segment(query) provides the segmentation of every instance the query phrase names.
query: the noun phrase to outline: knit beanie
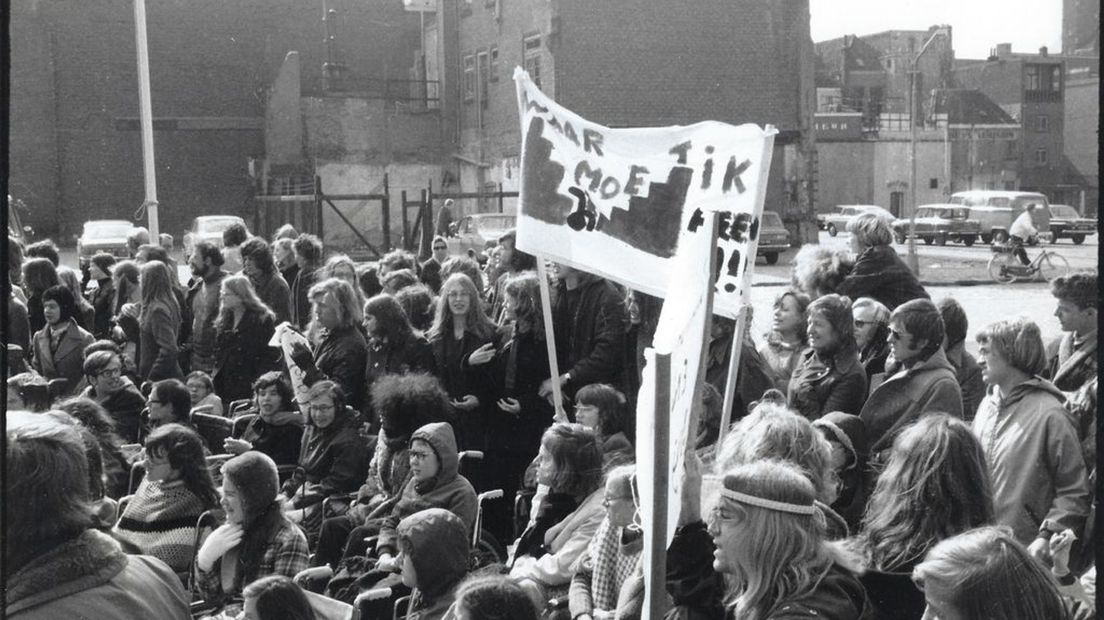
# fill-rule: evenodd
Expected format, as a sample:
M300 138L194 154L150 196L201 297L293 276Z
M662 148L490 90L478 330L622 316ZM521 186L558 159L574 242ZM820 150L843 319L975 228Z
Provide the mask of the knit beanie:
M859 416L837 411L829 413L814 421L812 425L825 433L827 437L841 444L847 450L851 457L853 466L862 466L867 459L869 446L867 441L865 424Z
M230 479L237 490L241 499L245 523L250 523L267 509L276 498L279 490L277 466L269 456L257 451L251 450L233 458L226 462L222 469L224 477Z

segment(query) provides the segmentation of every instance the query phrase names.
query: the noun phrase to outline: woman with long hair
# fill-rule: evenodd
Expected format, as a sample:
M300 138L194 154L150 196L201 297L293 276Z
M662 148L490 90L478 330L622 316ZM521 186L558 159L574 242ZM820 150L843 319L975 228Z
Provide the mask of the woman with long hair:
M858 357L850 298L829 294L818 298L809 305L807 311L807 332L810 347L802 355L788 385L789 403L796 411L813 421L831 410L858 415L866 398L867 384L866 373Z
M227 404L235 400L248 399L252 394L251 386L256 378L265 372L276 368L279 352L268 345L275 330L275 315L257 296L252 284L247 276L238 274L225 277L221 282L219 315L216 323L217 331L217 356L213 379L216 393Z
M129 259L117 262L112 272L112 279L115 292L113 300L113 316L118 316L126 304L137 304L141 303L139 265L134 261Z
M196 431L178 424L167 424L154 430L145 440L145 477L113 530L115 537L140 549L145 554L158 557L178 573L189 571L194 548L196 522L202 513L218 505L218 494L206 462L203 443Z
M155 381L167 378L184 379L178 360L178 335L182 319L181 309L173 291L175 278L168 266L159 261L151 261L141 265L140 274L141 303L138 318L140 329L138 360L139 377L143 380Z
M923 591L928 606L924 618L942 618L958 620L1066 620L1070 617L1053 577L1041 563L1034 559L1006 528L989 526L973 529L942 541L929 551L923 561L913 569L913 579Z
M278 498L279 486L276 464L268 456L256 451L250 451L226 461L221 470L223 480L220 504L225 514L225 523L209 535L196 554L195 568L198 589L205 601L219 603L241 594L245 586L261 578L273 575L292 577L307 567L309 550L306 538L301 530L286 518Z
M485 412L490 408L491 393L485 370L474 368L468 359L473 353L480 352L482 358L493 354L495 327L483 311L480 293L472 279L460 272L447 277L442 286L434 321L427 337L433 349L437 374L448 392L457 415L456 425L462 449L486 450L487 445Z
M82 328L91 333L95 327L95 309L84 296L79 274L70 267L63 265L57 268L59 282L68 288L73 295L78 310L74 317Z
M49 259L37 257L38 258L29 258L23 263L22 274L23 290L27 298L26 304L30 323L30 330L33 335L44 327L46 323L42 309L42 294L48 289L61 283L55 265Z
M363 308L366 300L359 284L358 275L355 263L350 257L344 254L334 254L329 257L319 271L319 281L331 278L337 278L348 282L353 289L356 296L358 305Z
M808 344L806 329L806 312L811 301L809 296L789 288L774 299L771 331L766 334L764 343L759 347L759 353L773 373L776 388L783 392L787 391L789 382L805 348Z
M432 349L425 338L415 333L402 307L395 298L387 294L372 296L364 305L364 326L368 341L365 381L369 396L365 410L374 426L379 421L371 400L372 387L380 377L390 374L403 374L413 372L434 372L435 362Z
M102 252L93 256L89 263L89 269L90 279L95 280L97 286L89 291L88 299L94 310L93 328L90 330L97 339L108 338L110 334L111 320L115 313L114 305L115 291L112 272L116 262L114 256Z
M734 467L723 475L718 498L709 518L709 531L716 547L713 564L714 570L732 577L726 601L727 615L740 620L818 616L832 618L863 618L870 610L865 590L855 575L857 564L844 548L825 540L824 521L816 505L813 487L805 475L789 463L763 460Z
M307 328L307 337L311 346L298 342L293 347L291 359L304 373L304 382L309 385L321 380L330 380L340 385L348 400L348 404L358 411L362 409L366 389L364 383L368 346L362 330L363 305L358 305L355 291L349 283L337 278L328 278L311 287L309 294L313 316Z

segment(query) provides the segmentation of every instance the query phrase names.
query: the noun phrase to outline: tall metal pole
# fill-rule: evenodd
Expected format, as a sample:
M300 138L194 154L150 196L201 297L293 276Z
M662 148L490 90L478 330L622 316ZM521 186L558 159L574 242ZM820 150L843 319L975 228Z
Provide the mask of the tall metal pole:
M907 262L908 266L918 278L919 274L919 263L916 251L916 195L916 107L915 84L918 55L912 61L909 74L909 161L910 173L909 177L910 203L911 212L910 217Z
M159 228L154 149L148 48L146 22L145 0L134 0L138 68L140 116L145 194L145 206L147 207L148 227L151 243L158 244Z

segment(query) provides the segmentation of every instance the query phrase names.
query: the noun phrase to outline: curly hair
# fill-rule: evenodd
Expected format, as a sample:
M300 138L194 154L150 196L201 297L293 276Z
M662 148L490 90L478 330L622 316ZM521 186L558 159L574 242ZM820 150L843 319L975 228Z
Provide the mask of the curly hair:
M478 618L482 620L537 620L538 613L531 600L520 585L505 575L485 574L473 575L459 585L456 594L455 608L466 613L468 618Z
M76 396L67 399L57 404L57 409L66 412L96 436L100 441L116 447L120 446L123 442L116 434L114 419L110 415L103 406L91 398Z
M540 293L539 276L533 271L522 271L508 278L505 285L505 293L513 302L514 313L516 317L515 326L518 331L525 332L532 332L537 340L543 342L545 338L545 328Z
M234 222L222 231L222 238L223 242L226 247L233 247L242 245L248 238L249 234L245 225L240 222Z
M1051 294L1060 301L1068 301L1074 304L1081 310L1098 307L1098 276L1096 272L1089 272L1085 271L1058 277L1051 281Z
M262 390L272 387L276 387L278 393L282 400L282 410L294 409L296 405L293 392L291 387L285 379L280 371L270 371L262 374L254 381L251 387L254 397Z
M247 260L252 261L253 265L264 274L271 274L276 270L276 266L272 249L270 245L261 237L254 236L241 245L241 252L243 261Z
M294 253L306 260L309 265L316 265L322 260L323 246L322 241L315 235L307 233L301 233L293 243Z
M389 252L382 257L379 262L379 269L385 273L405 269L409 269L416 272L418 268L416 257L411 253L402 249L396 249Z
M411 327L423 333L431 327L434 317L434 298L432 290L426 285L421 283L410 286L404 287L395 294L395 298L405 312Z
M549 427L544 433L541 439L541 445L547 452L551 459L552 479L549 486L552 491L580 497L586 496L598 489L603 482L602 456L597 433L577 423L557 423Z
M170 467L179 472L184 485L200 500L207 509L219 506L219 495L206 462L203 440L195 430L181 424L169 423L154 429L145 440L145 449L148 454L167 458Z
M865 513L861 533L856 540L870 566L881 571L897 571L920 560L929 549L940 541L973 528L992 523L994 518L993 494L986 457L979 442L967 424L946 414L930 413L908 426L894 440L886 467L878 479Z
M795 288L813 299L833 292L852 270L854 263L853 259L844 250L837 250L814 244L809 244L801 247L794 258L792 274L792 283Z
M370 389L372 405L388 435L392 439L410 435L420 427L433 422L447 421L450 416L449 396L437 376L426 373L407 373L405 374L385 374L376 379Z
M455 256L446 260L441 267L441 277L443 282L456 273L461 273L468 276L472 281L475 286L477 291L482 292L485 287L483 277L483 273L478 262L470 257L464 256Z

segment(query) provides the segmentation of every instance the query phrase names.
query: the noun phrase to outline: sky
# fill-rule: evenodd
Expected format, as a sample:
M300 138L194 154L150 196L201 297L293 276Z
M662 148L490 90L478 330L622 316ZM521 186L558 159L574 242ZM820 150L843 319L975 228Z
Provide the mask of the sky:
M984 59L998 43L1011 43L1013 52L1036 53L1044 44L1052 54L1059 52L1061 47L1062 0L810 0L812 40L816 42L840 37L846 34L863 35L890 30L927 30L931 25L946 24L952 27L953 46L956 58Z

